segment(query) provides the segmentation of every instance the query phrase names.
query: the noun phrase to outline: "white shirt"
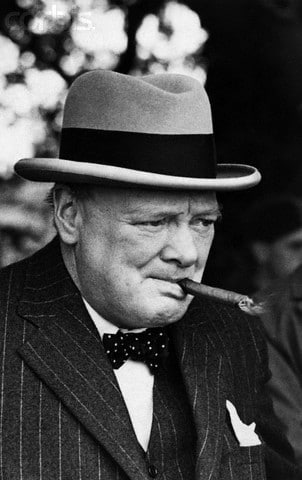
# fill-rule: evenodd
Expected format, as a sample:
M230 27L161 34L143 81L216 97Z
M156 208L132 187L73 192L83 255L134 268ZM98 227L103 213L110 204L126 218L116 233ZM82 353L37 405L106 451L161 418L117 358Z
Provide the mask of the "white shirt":
M151 431L153 412L153 392L154 376L143 362L135 361L129 359L118 369L113 369L130 416L131 421L138 441L145 451L147 451ZM105 333L114 334L119 330L119 328L101 317L87 302L84 298L82 298L90 316L94 322L102 339ZM120 330L127 332L126 328ZM135 332L135 330L130 331Z

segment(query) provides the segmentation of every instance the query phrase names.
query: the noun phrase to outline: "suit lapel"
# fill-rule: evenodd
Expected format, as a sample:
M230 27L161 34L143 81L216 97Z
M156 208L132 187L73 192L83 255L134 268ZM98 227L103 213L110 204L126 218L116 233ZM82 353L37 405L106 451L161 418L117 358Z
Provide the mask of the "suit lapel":
M222 446L221 438L224 425L226 412L225 405L226 399L225 376L226 362L220 344L215 327L212 320L202 315L202 308L196 308L194 301L184 318L171 328L174 345L193 414L197 434L196 457L196 479L212 479L219 478L219 470Z
M132 480L139 480L145 478L145 464L144 453L137 441L121 394L114 374L105 353L96 328L86 310L80 295L69 276L61 257L57 240L33 258L27 273L24 290L19 306L19 314L37 327L35 332L19 349L19 353L28 365L48 386L93 437L102 444Z

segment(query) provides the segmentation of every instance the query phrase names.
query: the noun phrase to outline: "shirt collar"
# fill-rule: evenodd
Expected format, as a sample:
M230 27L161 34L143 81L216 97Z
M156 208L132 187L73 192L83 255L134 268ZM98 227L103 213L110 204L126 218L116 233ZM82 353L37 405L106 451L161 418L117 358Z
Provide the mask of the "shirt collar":
M146 328L137 329L133 329L129 330L129 329L120 328L103 318L96 310L94 310L92 306L82 297L82 299L86 308L98 331L101 338L102 340L104 334L115 334L119 330L126 333L128 332L137 333L146 330Z

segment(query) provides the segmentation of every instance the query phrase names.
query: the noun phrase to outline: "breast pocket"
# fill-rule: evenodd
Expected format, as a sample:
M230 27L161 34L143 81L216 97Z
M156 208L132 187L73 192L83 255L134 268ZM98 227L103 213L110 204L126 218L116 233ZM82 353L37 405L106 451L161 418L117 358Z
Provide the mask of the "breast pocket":
M221 478L230 478L234 480L265 480L266 478L264 458L264 451L265 449L264 444L253 446L241 447L236 439L230 426L228 425L225 431L224 438L224 442L221 471L225 472L225 476L221 476Z
M240 472L242 472L242 479L248 480L257 479L262 480L266 479L265 465L264 458L264 444L248 447L238 447L238 451L233 453L233 457L237 464L237 467Z

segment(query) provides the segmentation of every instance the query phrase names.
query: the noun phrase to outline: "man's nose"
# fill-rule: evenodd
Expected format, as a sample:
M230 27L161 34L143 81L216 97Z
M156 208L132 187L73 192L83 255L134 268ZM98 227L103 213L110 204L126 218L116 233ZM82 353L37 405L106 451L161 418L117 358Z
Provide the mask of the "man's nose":
M189 226L185 225L181 225L174 228L170 231L167 237L165 245L161 252L161 260L168 262L176 262L180 266L184 268L190 267L196 263L198 259L198 252L196 244L196 240Z

